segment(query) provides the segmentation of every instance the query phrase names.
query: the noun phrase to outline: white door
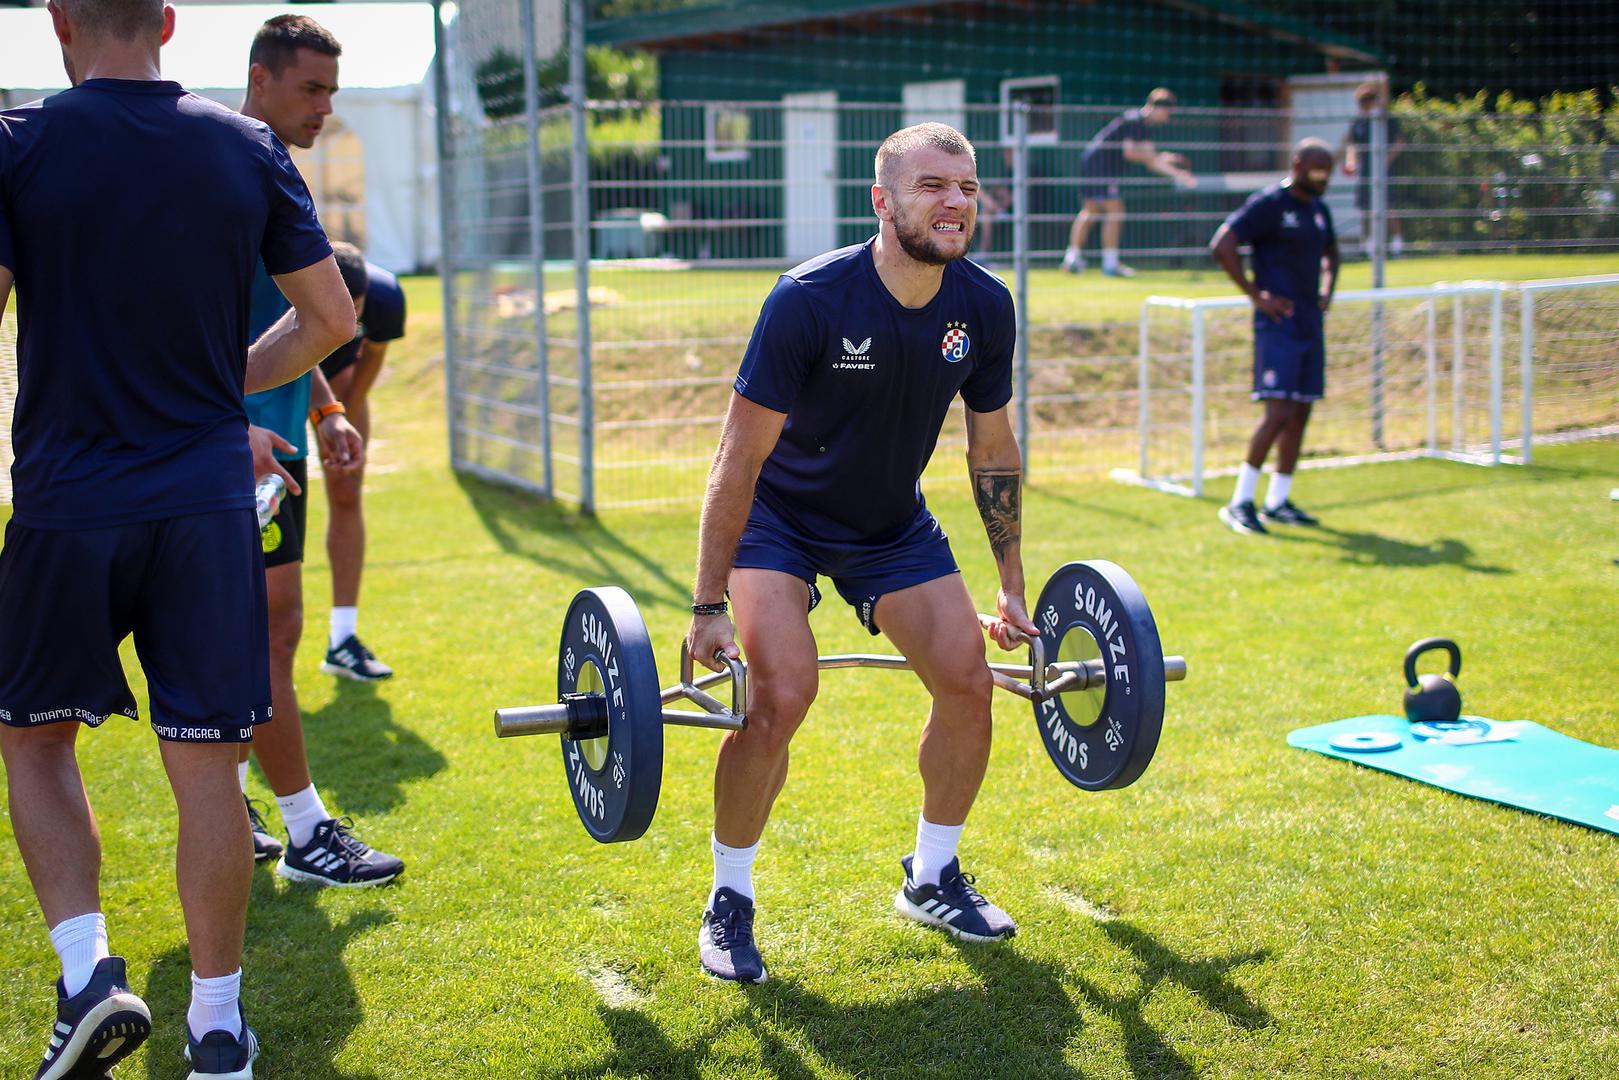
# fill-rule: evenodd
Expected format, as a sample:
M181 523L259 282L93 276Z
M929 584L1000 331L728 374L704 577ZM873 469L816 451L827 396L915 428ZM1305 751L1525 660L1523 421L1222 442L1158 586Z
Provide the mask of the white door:
M783 122L785 190L784 241L786 258L799 262L837 247L837 216L838 194L837 158L838 98L835 91L787 94L783 98Z
M965 134L965 84L963 79L906 83L903 87L902 95L903 111L903 126L907 127L929 121L944 122Z
M1358 111L1354 96L1357 86L1370 79L1387 77L1379 73L1362 72L1295 76L1287 79L1291 116L1291 143L1307 137L1322 138L1338 154ZM1336 167L1326 200L1332 213L1338 235L1344 240L1362 236L1361 212L1355 207L1354 190L1357 180L1343 175L1340 167Z

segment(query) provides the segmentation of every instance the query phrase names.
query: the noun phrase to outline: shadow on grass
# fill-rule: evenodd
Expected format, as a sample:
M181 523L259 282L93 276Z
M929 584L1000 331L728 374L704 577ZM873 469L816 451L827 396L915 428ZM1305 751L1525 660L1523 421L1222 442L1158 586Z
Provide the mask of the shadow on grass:
M834 1003L783 980L737 990L747 995L750 1009L715 1022L724 1028L742 1024L757 1043L761 1063L772 1075L797 1080L822 1074L828 1066L855 1075L1081 1077L1085 1074L1066 1059L1067 1049L1084 1032L1086 1011L1117 1026L1130 1075L1140 1078L1192 1078L1197 1071L1146 1018L1153 994L1162 986L1174 983L1234 1026L1250 1032L1274 1026L1273 1018L1227 978L1232 969L1267 959L1264 949L1205 959L1184 957L1157 938L1123 921L1102 923L1107 938L1134 958L1138 982L1126 992L1112 993L1060 965L1033 960L1009 948L964 944L957 948L975 977L971 985L935 986L907 997L852 1005ZM675 1045L649 1016L637 1009L602 1006L599 1011L615 1048L608 1057L574 1076L645 1074L695 1080L725 1066L710 1049L724 1032L712 1025L684 1045Z
M649 555L624 542L596 518L564 509L559 505L461 473L455 476L474 511L503 551L533 561L559 573L600 584L622 583L625 579L624 564L632 564L661 585L662 599L681 607L688 603L689 583L672 576L665 565L668 559Z
M273 872L263 865L255 869L247 922L243 988L245 1016L265 1046L254 1072L265 1076L296 1077L302 1080L381 1080L376 1071L347 1072L336 1067L331 1058L362 1020L363 1013L357 992L341 957L350 941L394 919L385 909L356 912L335 926L317 900L320 890L302 886L278 887ZM184 1076L185 1016L189 1005L191 960L183 944L160 957L152 968L144 995L154 1018L154 1029L145 1051L149 1077Z
M358 815L388 813L404 803L404 783L432 776L446 768L444 755L412 730L394 721L390 702L378 696L376 685L338 678L335 698L319 709L302 713L310 771L317 785L343 813Z
M1414 543L1367 532L1342 531L1325 525L1308 528L1285 529L1273 528L1270 537L1287 542L1313 543L1342 549L1342 561L1363 566L1427 567L1449 565L1475 573L1497 575L1513 573L1509 568L1475 562L1471 547L1461 540L1446 538L1424 543Z

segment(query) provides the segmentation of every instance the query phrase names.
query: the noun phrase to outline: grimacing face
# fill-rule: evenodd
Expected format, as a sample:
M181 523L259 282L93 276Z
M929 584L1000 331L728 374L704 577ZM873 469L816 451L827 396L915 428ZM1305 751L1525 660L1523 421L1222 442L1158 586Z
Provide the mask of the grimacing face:
M324 126L325 118L333 112L332 98L338 91L338 59L310 49L300 48L294 51L294 60L285 66L278 76L260 65L253 65L251 75L256 104L266 121L285 145L308 149L312 147Z
M913 151L896 164L893 185L884 187L892 215L895 234L902 250L915 261L938 266L965 256L969 250L976 223L979 183L973 158L928 146Z

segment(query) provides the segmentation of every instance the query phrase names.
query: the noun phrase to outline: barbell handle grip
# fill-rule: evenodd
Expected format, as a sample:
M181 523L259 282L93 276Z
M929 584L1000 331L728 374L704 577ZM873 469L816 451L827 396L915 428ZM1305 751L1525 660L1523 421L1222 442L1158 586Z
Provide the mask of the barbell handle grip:
M711 714L732 717L736 719L738 729L745 727L746 716L745 711L747 698L746 665L742 660L728 656L723 650L716 650L714 658L727 666L732 685L732 703L729 709L711 695L702 690L694 681L694 664L687 642L683 638L680 649L680 683L677 689L678 694ZM668 696L664 696L664 702L670 700Z
M1012 633L1014 644L1025 644L1029 647L1031 674L1029 688L1032 692L1032 700L1039 702L1046 697L1046 666L1044 652L1044 640L1039 636L1031 636L1014 626L1007 624ZM982 628L987 632L996 624L1005 621L983 613L978 613L977 617Z

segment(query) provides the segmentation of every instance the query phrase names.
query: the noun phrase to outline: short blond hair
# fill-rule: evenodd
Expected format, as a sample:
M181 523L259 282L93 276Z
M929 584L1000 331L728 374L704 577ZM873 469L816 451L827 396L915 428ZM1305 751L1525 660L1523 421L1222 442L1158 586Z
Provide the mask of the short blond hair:
M930 121L904 128L888 136L878 148L875 158L875 180L878 185L888 187L895 167L905 157L914 151L926 147L935 148L950 154L972 158L976 167L976 153L972 144L961 132L947 124Z
M1174 92L1166 87L1159 87L1152 90L1146 99L1146 105L1150 107L1158 107L1173 108L1178 104L1178 100Z

